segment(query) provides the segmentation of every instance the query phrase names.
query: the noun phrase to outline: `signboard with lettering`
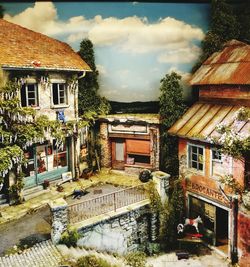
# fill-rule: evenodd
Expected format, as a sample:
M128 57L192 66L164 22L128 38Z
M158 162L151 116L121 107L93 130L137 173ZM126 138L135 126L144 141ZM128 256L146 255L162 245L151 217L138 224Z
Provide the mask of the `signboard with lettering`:
M188 181L187 184L187 189L192 192L197 193L200 195L202 195L209 198L209 199L214 200L218 202L222 203L227 206L229 206L230 203L228 201L223 195L222 193L214 189L212 189L201 184L195 183L191 181Z

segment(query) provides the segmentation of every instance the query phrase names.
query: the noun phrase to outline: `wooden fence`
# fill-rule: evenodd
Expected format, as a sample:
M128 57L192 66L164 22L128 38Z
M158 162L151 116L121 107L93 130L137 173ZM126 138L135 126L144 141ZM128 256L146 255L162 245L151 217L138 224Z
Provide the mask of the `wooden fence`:
M74 204L70 204L68 207L68 213L69 223L76 223L87 219L96 216L112 211L115 211L120 208L139 202L148 198L143 185L131 187L121 190L94 198L85 200L81 202Z

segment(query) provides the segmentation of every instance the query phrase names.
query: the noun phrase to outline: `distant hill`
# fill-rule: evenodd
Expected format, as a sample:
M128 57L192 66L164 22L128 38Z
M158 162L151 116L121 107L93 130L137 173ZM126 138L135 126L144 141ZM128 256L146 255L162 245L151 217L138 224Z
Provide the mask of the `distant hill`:
M140 102L140 101L125 103L127 102L123 102L109 101L111 106L111 113L154 113L158 113L159 111L159 102L157 101Z

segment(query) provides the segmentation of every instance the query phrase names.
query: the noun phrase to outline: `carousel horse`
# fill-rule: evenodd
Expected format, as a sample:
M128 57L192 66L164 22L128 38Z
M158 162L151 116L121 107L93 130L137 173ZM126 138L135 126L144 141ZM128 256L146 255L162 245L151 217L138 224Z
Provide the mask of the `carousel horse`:
M177 229L178 234L182 233L184 231L184 227L188 225L194 226L197 232L198 233L199 233L198 224L199 223L203 223L201 218L199 215L197 218L193 219L186 218L185 221L184 225L182 224L178 224Z
M198 233L199 233L198 224L199 223L203 223L201 218L199 215L197 218L193 219L186 218L185 221L184 227L187 225L191 225L195 227L197 232Z

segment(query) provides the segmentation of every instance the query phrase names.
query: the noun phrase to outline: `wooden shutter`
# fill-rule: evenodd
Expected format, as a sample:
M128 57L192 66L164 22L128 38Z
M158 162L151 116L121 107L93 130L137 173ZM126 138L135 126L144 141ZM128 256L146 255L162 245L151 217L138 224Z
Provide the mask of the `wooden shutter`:
M150 154L150 141L146 140L141 140L127 139L126 142L126 149L127 153L135 154L139 154L146 155Z

